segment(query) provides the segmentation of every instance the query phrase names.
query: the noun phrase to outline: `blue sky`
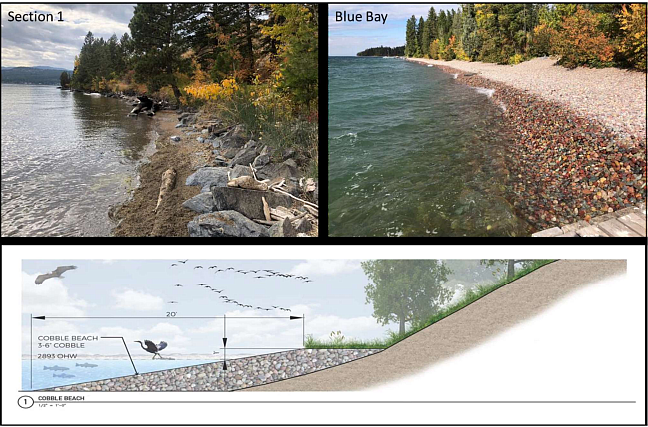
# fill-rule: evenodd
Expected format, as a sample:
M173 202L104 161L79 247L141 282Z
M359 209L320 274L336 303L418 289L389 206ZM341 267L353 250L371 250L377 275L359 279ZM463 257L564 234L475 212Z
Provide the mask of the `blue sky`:
M390 4L330 4L328 12L328 38L329 56L354 56L359 52L369 47L386 46L394 47L404 45L406 21L413 15L426 18L429 10L433 6L436 11L453 9L457 10L461 6L457 4ZM335 22L336 11L345 11L352 14L362 13L363 17L363 22ZM364 21L367 11L388 15L386 23Z
M178 316L269 316L306 315L306 333L324 339L334 330L341 330L345 335L364 339L383 336L389 328L378 325L372 315L372 305L366 305L364 287L368 283L358 260L282 260L244 261L192 260L171 268L172 260L24 260L23 265L22 309L23 339L23 354L29 354L29 314L51 316L165 316L167 311L176 311ZM88 334L124 336L127 342L147 339L168 341L168 353L184 353L211 354L222 335L222 319L52 319L47 321L34 320L34 336L41 334ZM300 347L302 343L302 322L279 319L257 320L231 319L228 323L228 347ZM230 271L215 273L210 265L217 265L219 269L230 267L245 270L267 269L310 277L312 282L283 278L254 279L252 274L243 274ZM123 354L123 345L112 340L101 340L91 344L86 354ZM36 276L64 265L77 265L78 269L65 272L62 278L49 279L39 286L34 283ZM269 308L273 305L291 309L291 313L278 310L264 311L240 307L223 302L219 295L227 295L244 304ZM224 292L218 294L196 284L205 283ZM199 264L205 268L194 269ZM179 282L183 287L174 287Z

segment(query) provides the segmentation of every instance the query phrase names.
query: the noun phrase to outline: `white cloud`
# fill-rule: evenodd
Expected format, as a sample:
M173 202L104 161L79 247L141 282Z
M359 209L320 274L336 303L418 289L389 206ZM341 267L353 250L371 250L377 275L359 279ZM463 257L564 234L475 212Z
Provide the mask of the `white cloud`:
M332 275L348 273L360 269L360 260L307 260L307 261L299 264L292 268L289 274L302 275Z
M143 292L130 289L126 289L121 292L114 291L113 294L116 300L115 308L129 309L133 310L144 311L158 310L164 308L164 300L160 297Z
M59 278L52 278L39 285L34 284L35 280L39 273L31 275L24 272L22 274L22 294L23 300L22 309L23 313L31 313L35 315L66 316L83 316L85 313L84 309L91 306L88 302L73 295L71 295L68 289Z

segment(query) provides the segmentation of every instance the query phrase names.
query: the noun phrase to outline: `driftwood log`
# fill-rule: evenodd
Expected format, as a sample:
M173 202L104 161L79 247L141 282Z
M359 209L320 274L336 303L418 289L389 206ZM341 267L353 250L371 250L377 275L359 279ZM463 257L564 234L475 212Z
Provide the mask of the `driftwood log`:
M268 187L266 183L257 181L253 177L249 176L242 176L229 180L227 184L228 187L238 187L242 188L263 191L267 191Z
M158 209L165 198L165 197L175 186L177 174L174 168L166 170L162 176L162 179L157 204L154 210L155 213L157 213Z

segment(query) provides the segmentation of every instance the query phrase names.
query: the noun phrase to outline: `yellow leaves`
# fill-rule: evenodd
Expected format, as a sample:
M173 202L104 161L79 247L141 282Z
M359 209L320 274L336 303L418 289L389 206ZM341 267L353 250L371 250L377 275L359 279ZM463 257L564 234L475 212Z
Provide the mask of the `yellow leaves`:
M234 79L225 79L220 83L200 84L195 82L192 84L184 88L185 92L195 98L201 100L210 101L208 100L230 99L234 93L240 89L238 85Z

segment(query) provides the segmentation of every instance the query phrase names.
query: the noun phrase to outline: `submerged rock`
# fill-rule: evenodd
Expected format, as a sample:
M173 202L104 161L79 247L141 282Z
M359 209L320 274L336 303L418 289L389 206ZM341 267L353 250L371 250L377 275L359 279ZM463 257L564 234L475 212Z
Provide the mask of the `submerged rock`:
M229 210L203 214L196 217L188 223L188 229L190 237L269 237L268 230L262 225L250 220L239 212Z
M227 187L228 178L227 176L228 168L224 167L206 167L200 169L186 179L186 185L191 186L201 186L201 192L205 192L209 191L211 186L223 187Z

